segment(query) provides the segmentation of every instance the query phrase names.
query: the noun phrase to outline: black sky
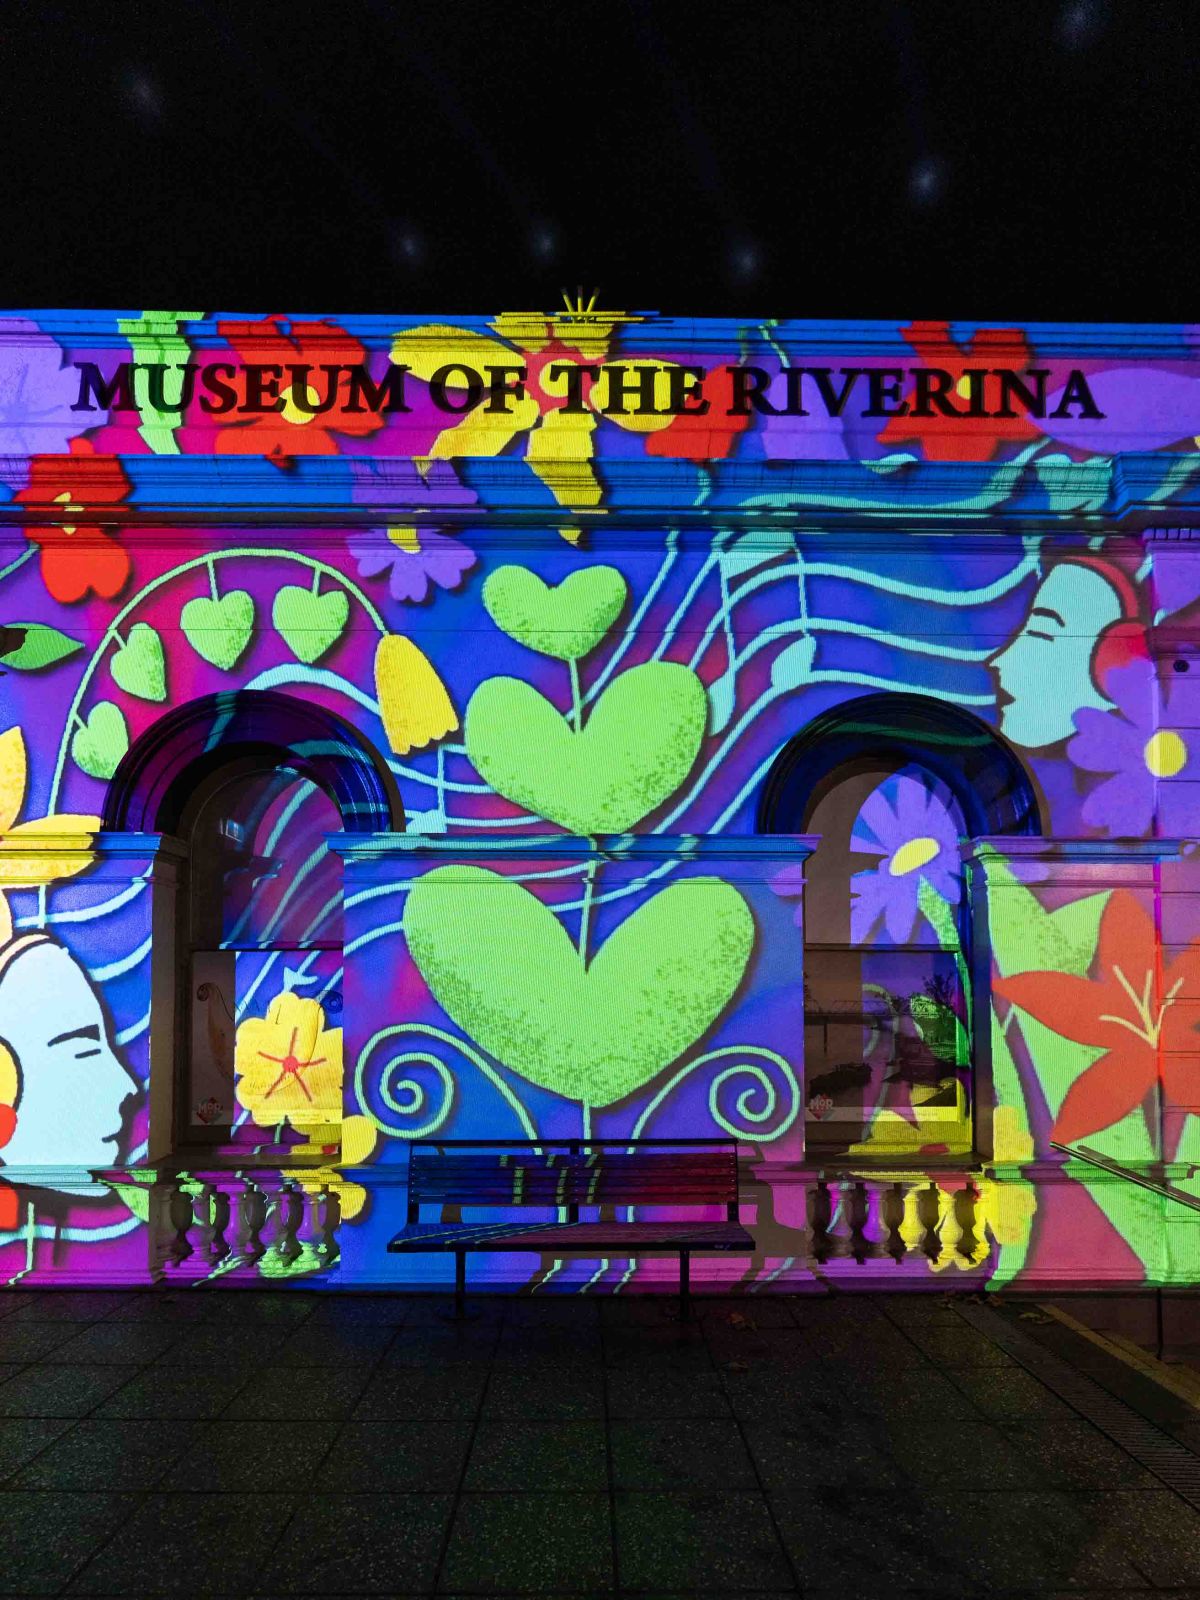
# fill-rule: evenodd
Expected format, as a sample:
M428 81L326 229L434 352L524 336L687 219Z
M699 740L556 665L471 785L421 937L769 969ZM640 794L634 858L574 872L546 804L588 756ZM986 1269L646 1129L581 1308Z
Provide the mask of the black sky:
M12 306L414 312L553 308L562 288L598 289L604 306L712 315L998 319L1196 320L1200 273L1194 254L1200 6L1187 0L685 0L559 0L321 0L176 0L8 4L0 49L0 195L6 232L0 301Z

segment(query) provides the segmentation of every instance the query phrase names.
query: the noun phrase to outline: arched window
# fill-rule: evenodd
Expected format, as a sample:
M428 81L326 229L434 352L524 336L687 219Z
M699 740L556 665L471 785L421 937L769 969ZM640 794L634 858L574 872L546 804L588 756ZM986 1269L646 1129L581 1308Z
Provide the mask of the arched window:
M282 1016L276 1004L282 995L317 1002L328 1030L341 1026L342 904L340 861L327 847L326 836L340 831L387 832L404 826L398 796L387 766L353 729L325 709L275 693L238 692L194 702L165 717L134 745L111 782L104 821L107 828L173 834L187 847L178 903L175 962L179 974L174 1134L178 1149L225 1143L266 1147L298 1140L297 1123L326 1134L341 1118L341 1073L303 1069L330 1065L289 1035L307 1030L317 1012L288 1006L278 1026L279 1048L265 1035L266 1059L278 1065L277 1077L303 1095L303 1115L271 1125L271 1073L251 1116L235 1094L235 1034L242 1021Z
M972 1147L972 1109L976 1096L970 949L971 923L964 897L960 842L967 837L1040 832L1037 798L1020 762L994 732L959 710L915 696L872 695L827 712L788 744L768 779L759 818L761 830L813 834L820 840L806 865L804 897L804 1009L807 1145L816 1152L905 1157L966 1154Z

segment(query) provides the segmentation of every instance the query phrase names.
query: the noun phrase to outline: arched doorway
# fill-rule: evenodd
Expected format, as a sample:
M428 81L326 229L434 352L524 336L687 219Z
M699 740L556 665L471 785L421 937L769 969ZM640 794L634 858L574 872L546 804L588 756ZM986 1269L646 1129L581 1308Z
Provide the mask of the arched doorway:
M348 723L319 706L274 692L237 691L193 701L165 717L132 746L110 784L103 821L107 829L173 834L186 848L175 923L176 1019L173 1143L178 1150L228 1143L270 1149L320 1128L322 1138L340 1122L340 1073L290 1070L310 1063L294 1039L280 1045L278 1078L303 1100L303 1112L272 1124L270 1085L248 1115L245 1095L238 1097L234 1070L236 1030L246 1019L278 1017L280 996L292 995L310 1004L286 1007L299 1032L341 1026L342 902L340 862L325 844L328 833L387 832L403 828L403 814L394 781L385 763Z
M965 837L1041 833L1037 796L1019 760L992 730L957 708L916 696L880 694L853 700L819 717L786 746L767 780L759 814L760 831L815 834L820 841L806 865L804 889L804 1043L807 1144L817 1153L881 1154L908 1140L910 1148L893 1154L961 1155L972 1149L977 1063L988 1054L975 1048L975 1018L988 1013L971 994L972 928L959 847Z

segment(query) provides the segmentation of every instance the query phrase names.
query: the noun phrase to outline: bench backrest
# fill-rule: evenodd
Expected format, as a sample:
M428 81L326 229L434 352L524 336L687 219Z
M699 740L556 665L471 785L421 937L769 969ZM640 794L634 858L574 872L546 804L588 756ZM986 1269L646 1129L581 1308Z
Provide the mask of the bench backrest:
M410 1149L408 1219L416 1222L421 1205L565 1208L572 1218L581 1206L621 1205L696 1206L724 1205L735 1218L739 1190L736 1141L580 1141L566 1142L541 1141L529 1144L458 1141L414 1141Z

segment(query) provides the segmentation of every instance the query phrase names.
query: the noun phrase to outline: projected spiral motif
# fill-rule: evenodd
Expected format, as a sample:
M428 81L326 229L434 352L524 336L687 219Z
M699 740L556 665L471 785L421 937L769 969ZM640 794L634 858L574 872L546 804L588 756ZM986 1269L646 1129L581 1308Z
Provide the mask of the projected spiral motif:
M376 1032L359 1054L355 1068L355 1095L360 1110L374 1119L384 1134L409 1140L429 1137L443 1128L453 1112L459 1092L456 1077L431 1044L389 1051L384 1047L417 1037L448 1046L481 1072L511 1108L523 1133L532 1139L536 1132L527 1112L489 1063L463 1040L435 1026L414 1021L391 1025Z

